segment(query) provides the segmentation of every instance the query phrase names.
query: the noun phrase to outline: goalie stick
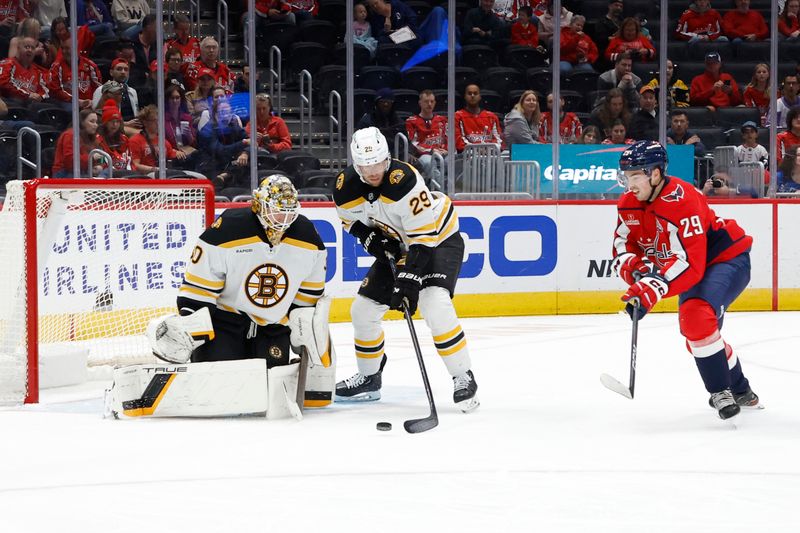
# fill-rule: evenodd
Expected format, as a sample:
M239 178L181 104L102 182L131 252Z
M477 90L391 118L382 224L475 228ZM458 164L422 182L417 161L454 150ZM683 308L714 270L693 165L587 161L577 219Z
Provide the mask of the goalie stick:
M638 298L633 298L631 302L633 306L632 321L632 328L630 356L629 386L627 387L615 378L605 373L601 374L600 379L602 384L607 388L631 400L634 398L634 394L636 371L637 343L638 339L638 328L639 314L638 310L640 303Z
M407 302L403 300L403 310L409 329L412 342L414 347L430 409L430 414L424 418L406 420L404 423L405 430L409 433L420 433L435 428L438 424L438 416L420 347L417 335L415 331L411 314L408 308ZM397 269L392 257L389 257L389 264L394 278L397 279Z

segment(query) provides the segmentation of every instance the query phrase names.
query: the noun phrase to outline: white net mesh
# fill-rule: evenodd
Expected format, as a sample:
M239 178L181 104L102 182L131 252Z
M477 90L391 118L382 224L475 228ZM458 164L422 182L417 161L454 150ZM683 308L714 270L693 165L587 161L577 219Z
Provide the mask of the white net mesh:
M6 263L0 286L0 403L17 403L24 399L27 388L26 310L33 302L25 288L26 273L33 271L25 266L25 246L36 246L38 303L36 308L39 324L36 344L40 353L64 345L89 348L89 365L128 364L153 360L144 332L150 319L175 310L175 300L185 266L196 238L205 228L205 190L201 187L177 186L171 181L156 181L148 188L114 185L102 181L88 182L91 188L76 183L54 189L44 179L36 192L36 234L27 236L24 221L24 188L22 182L10 182L7 187L8 194L0 218L0 257Z

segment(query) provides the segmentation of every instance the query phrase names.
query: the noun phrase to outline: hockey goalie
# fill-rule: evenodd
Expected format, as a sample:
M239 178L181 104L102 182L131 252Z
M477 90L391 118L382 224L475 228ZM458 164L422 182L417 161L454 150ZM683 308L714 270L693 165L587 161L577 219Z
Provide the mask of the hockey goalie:
M328 331L329 297L324 296L326 251L313 223L299 212L297 193L291 181L283 175L267 176L254 191L251 207L225 210L200 237L187 264L177 300L178 313L151 320L147 332L155 356L169 364L136 365L115 369L113 386L107 393L107 411L115 417L172 416L231 416L262 413L268 418L302 418L302 407L323 407L331 403L335 382L335 355Z

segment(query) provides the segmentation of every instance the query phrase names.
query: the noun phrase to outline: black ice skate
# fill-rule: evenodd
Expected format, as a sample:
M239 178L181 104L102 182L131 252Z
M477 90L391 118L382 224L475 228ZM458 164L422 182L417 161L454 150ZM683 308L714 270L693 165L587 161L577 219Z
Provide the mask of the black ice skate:
M476 395L476 392L478 387L473 374L470 370L465 373L454 377L453 376L454 388L453 398L456 405L465 413L470 412L478 407L480 403Z
M733 393L733 397L737 405L743 408L756 409L763 409L763 405L761 404L758 396L749 387L744 393ZM710 397L709 402L709 406L713 408L715 407L712 399Z
M382 385L381 375L387 359L385 355L382 358L378 372L371 375L365 375L358 373L336 384L336 392L335 401L340 402L354 402L375 401L381 398L380 390Z
M721 419L726 420L732 418L740 413L741 410L729 388L725 390L711 394L710 400L713 406L717 411Z

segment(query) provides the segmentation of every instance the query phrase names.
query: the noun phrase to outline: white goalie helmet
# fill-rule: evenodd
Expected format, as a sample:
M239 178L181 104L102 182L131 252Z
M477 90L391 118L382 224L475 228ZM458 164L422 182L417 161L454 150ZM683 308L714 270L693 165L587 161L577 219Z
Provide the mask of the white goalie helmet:
M368 127L356 131L353 135L350 148L355 170L363 182L363 177L359 167L373 165L378 163L385 162L386 170L390 167L391 158L388 143L385 137L377 127Z
M299 204L297 191L288 177L278 174L274 174L264 178L253 192L253 197L251 207L266 230L281 232L285 231L294 222L298 215Z

